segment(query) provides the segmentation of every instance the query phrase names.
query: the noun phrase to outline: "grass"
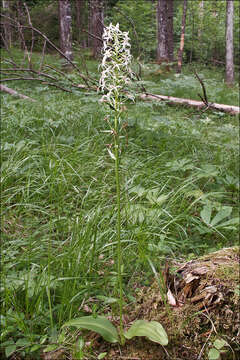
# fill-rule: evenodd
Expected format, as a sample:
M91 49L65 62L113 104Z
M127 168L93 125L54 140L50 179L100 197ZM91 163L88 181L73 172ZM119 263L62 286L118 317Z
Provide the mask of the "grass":
M61 332L60 328L65 321L90 311L99 314L115 311L117 293L115 224L116 220L114 165L106 150L106 145L112 141L111 136L101 132L106 129L104 108L98 101L100 97L93 93L76 92L69 94L37 83L11 82L10 86L36 99L37 103L30 103L2 93L2 285L1 289L2 327L1 339L3 348L8 349L8 355L16 350L25 358L39 358L39 352L48 346L47 350L65 347L74 353L75 334ZM238 125L236 117L217 112L200 112L193 109L156 103L138 101L127 105L128 139L123 140L121 170L123 231L121 235L123 258L127 259L124 270L124 295L127 303L134 301L133 283L148 284L153 275L147 259L159 270L166 258L188 258L236 244L238 240L236 218L238 214ZM149 69L144 72L144 80L150 92L183 97L195 98L200 86L186 67L182 76L156 74ZM199 73L205 77L211 101L237 105L237 86L226 90L222 80L222 74L215 69L200 68ZM212 206L212 218L223 209L227 209L228 215L214 227L208 226L203 220L203 208ZM82 353L76 351L75 358L97 358L93 348ZM60 60L49 55L49 61L55 64ZM234 218L233 224L221 225ZM91 62L92 69L96 68L96 63Z

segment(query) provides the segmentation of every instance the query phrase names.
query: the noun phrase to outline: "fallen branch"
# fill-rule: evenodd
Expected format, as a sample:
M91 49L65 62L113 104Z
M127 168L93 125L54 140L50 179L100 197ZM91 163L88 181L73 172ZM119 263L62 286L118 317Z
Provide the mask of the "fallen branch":
M42 79L31 77L18 77L16 78L8 78L0 79L0 82L13 81L21 80L34 81L38 81L44 84L45 85L52 86L62 90L62 91L69 92L70 94L71 90L65 88L57 84L48 82Z
M143 100L151 100L162 101L166 101L170 103L184 105L196 107L199 109L205 108L206 107L205 103L200 101L182 98L178 98L170 96L158 95L147 93L143 94L139 94L138 96ZM219 111L226 112L232 115L235 115L240 113L240 108L237 106L228 105L215 103L211 103L210 105L209 103L209 109L211 109Z
M36 100L20 93L19 93L16 91L12 89L7 87L7 86L0 84L0 91L3 91L11 95L17 96L23 99L28 100L34 102L36 102Z
M68 58L55 44L51 42L49 38L39 30L36 28L32 26L25 26L20 24L15 20L14 20L11 18L2 14L0 14L0 16L9 20L13 22L14 23L10 23L10 26L15 27L21 27L21 29L29 29L35 32L41 36L49 45L53 48L63 57L64 57L67 62L72 65L72 67L76 69L79 75L83 80L88 87L90 82L95 85L96 84L96 80L86 76L83 74L81 72L77 65Z

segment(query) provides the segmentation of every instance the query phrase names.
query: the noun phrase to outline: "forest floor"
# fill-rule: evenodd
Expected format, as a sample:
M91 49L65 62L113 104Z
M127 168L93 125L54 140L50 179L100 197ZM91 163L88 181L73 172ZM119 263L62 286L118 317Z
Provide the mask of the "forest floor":
M237 360L236 324L239 320L235 312L239 299L239 290L236 283L238 254L234 250L238 242L239 158L238 117L210 110L203 112L196 109L138 100L125 103L124 116L127 131L122 143L121 170L122 231L121 235L124 264L124 297L127 314L124 321L127 328L134 319L157 319L162 323L169 337L169 344L165 349L142 338L127 342L125 347L109 346L96 335L70 329L63 331L62 325L72 318L91 314L96 315L107 314L118 321L115 228L116 219L114 166L107 149L112 140L105 119L106 109L100 102L100 93L75 89L73 93L66 93L42 83L26 81L13 81L5 84L35 99L35 103L13 97L8 94L1 94L2 136L2 225L1 342L2 356L11 359L115 359L160 359L169 356L173 359L207 359L210 350L223 345L218 351L229 350L224 356ZM193 73L194 67L204 80L210 101L238 106L238 85L228 89L223 83L223 70L199 65L185 66L182 75L160 72L157 64L144 64L142 84L152 93L197 99L200 86ZM189 262L200 269L205 261L214 265L187 286L183 282L188 265L180 271L179 266ZM162 306L155 275L163 273L169 290L167 303L176 300L176 305ZM223 277L217 260L203 260L202 256L224 249L231 248L224 256ZM90 75L97 77L97 63L88 59ZM61 66L57 56L48 55L47 60L50 65ZM66 75L75 81L80 81L76 72ZM203 302L203 293L207 298L206 310L199 307ZM39 63L41 59L38 54L33 54L33 60ZM24 54L16 51L20 63ZM170 274L166 270L166 262L170 267Z

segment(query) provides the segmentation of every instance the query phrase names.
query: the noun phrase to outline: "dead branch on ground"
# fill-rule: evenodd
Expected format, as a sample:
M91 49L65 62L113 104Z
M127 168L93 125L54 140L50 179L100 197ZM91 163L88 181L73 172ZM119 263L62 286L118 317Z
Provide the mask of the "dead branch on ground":
M4 85L0 84L0 91L2 91L14 96L20 97L20 98L28 100L34 102L36 102L36 100L20 93Z
M188 106L196 107L199 109L201 109L205 107L205 103L201 101L193 100L189 99L172 97L172 96L157 95L149 93L144 93L146 94L140 94L138 95L140 99L146 100L165 101L171 104L187 105ZM228 105L215 103L211 103L210 105L209 103L209 109L225 112L231 114L231 115L235 115L240 113L240 108L237 106Z

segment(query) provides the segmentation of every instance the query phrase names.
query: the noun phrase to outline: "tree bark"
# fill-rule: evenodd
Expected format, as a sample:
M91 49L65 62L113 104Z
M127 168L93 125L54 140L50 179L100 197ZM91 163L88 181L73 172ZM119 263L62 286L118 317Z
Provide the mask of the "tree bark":
M12 42L12 29L9 23L9 20L5 19L4 20L3 27L4 31L5 47L6 45L7 49L11 48ZM2 7L3 11L6 16L10 17L10 1L6 0L2 0Z
M194 41L195 25L195 14L194 7L195 6L191 6L192 22L192 31L191 38L192 36L191 41L191 47L189 59L189 62L191 65L193 56L194 45ZM189 3L192 5L191 2Z
M85 48L87 47L87 45L85 36L83 36L83 32L85 24L86 12L86 0L75 0L76 12L76 19L77 35L78 41L79 41L81 46Z
M185 28L186 21L187 5L187 0L184 0L183 8L182 21L181 32L181 36L180 45L178 53L178 62L177 73L181 73L182 63L183 52L184 46Z
M90 0L89 5L89 33L91 34L89 37L89 44L93 51L93 57L98 58L101 52L102 45L102 41L98 40L102 38L104 17L104 1L102 0Z
M167 5L167 9L168 19L167 26L168 44L168 56L170 61L173 61L174 59L174 51L173 32L173 17L174 5L173 0L168 0Z
M69 0L59 0L58 5L59 3L59 11L60 33L60 48L64 55L72 61L73 60L72 39L72 29L71 27L72 23L71 8L71 4Z
M206 105L201 101L193 100L189 99L172 97L172 96L157 95L146 93L144 94L140 94L139 97L144 100L166 101L173 104L177 104L191 106L196 107L199 109L204 108L202 109L206 108ZM209 105L209 109L212 109L224 112L230 113L231 115L235 115L240 113L240 108L236 106L222 104L212 103L210 104Z
M234 8L234 4L233 0L227 0L226 5L226 82L229 86L233 85L234 81L234 73L233 54L234 53L233 46L233 22Z
M168 62L173 60L173 0L158 0L157 7L157 44L158 42L157 49L157 62L159 63L164 62Z

